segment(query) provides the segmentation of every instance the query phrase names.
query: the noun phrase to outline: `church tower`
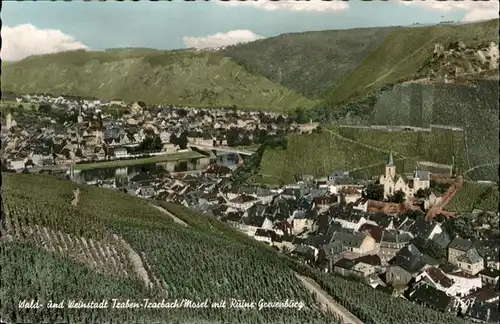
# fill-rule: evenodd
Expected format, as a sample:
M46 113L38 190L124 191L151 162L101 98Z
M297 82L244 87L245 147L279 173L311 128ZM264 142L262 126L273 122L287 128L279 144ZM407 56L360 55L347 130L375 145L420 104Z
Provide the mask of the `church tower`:
M393 179L395 178L396 174L396 168L394 164L393 163L393 156L391 151L389 158L387 166L386 164L385 175L386 179L390 178Z

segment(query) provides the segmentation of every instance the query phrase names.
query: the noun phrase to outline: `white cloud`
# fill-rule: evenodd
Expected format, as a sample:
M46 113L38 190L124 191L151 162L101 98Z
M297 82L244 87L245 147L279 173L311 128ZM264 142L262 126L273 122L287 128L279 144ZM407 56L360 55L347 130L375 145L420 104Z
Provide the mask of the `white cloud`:
M23 24L13 27L4 26L1 31L2 40L1 59L7 61L15 61L20 60L31 55L47 54L65 51L89 48L82 43L77 41L72 37L59 30L49 29L39 29L30 24Z
M184 44L189 48L195 48L199 49L210 48L215 48L242 43L251 42L265 37L257 35L249 30L234 30L226 33L218 33L205 37L183 37Z
M467 11L462 21L466 22L498 18L499 16L499 0L485 1L474 1L470 0L452 1L428 1L402 1L403 4L408 5L416 5L429 8L431 10L446 12L449 12L458 10Z
M229 6L247 6L269 11L274 10L303 11L311 11L316 12L345 10L349 7L347 2L335 0L330 1L314 0L307 1L303 0L283 0L279 1L259 0L236 1L217 1L218 4Z

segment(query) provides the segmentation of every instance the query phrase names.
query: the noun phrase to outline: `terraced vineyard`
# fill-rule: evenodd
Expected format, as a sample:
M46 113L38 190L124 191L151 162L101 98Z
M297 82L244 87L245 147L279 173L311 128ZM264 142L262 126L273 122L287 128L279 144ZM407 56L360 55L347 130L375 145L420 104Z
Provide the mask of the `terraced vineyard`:
M146 201L117 192L84 185L80 187L80 198L77 208L70 205L75 184L46 176L23 174L2 174L4 206L1 225L2 232L0 264L3 278L7 278L9 284L0 286L0 296L7 296L0 306L0 318L15 322L41 322L68 319L72 322L134 322L155 323L175 318L178 323L227 323L236 320L242 323L336 323L335 318L323 312L293 274L292 270L271 254L262 252L262 248L248 246L240 242L228 242L226 238L200 229L177 224L168 216L154 208ZM17 308L18 300L36 298L41 301L74 298L88 301L113 298L139 300L149 298L154 301L184 299L200 302L206 299L215 302L232 298L250 301L280 301L288 299L303 302L306 308L264 309L181 309L79 310L75 309L30 311Z
M20 225L17 218L11 219L8 211L4 219L5 223L5 234L6 240L18 242L29 243L35 246L41 247L47 251L55 253L82 263L88 266L99 273L111 275L126 278L133 278L134 272L131 262L128 258L124 247L117 242L111 243L106 243L69 234L36 225L32 227Z
M187 223L187 227L174 222L170 217L150 206L149 202L104 189L81 185L79 208L65 209L75 184L40 175L4 174L3 199L9 207L9 232L23 237L27 225L33 228L43 222L52 224L51 229L66 227L66 233L93 241L93 246L97 246L115 233L125 240L143 260L144 268L152 282L161 284L162 289L148 289L139 278L123 277L95 271L88 263L80 263L57 252L50 252L32 241L15 241L3 235L1 240L0 269L4 285L0 285L0 295L4 296L0 305L0 317L11 322L144 323L270 323L337 324L337 317L321 312L320 307L296 279L294 272L313 279L338 303L343 306L365 323L406 323L409 318L417 322L427 323L462 324L462 320L448 314L439 313L399 298L394 299L362 283L318 272L279 253L267 246L231 229L228 225L217 220L194 213L181 206L162 202L163 207ZM110 308L89 310L73 309L56 310L44 309L33 311L18 309L18 300L36 298L41 301L70 299L81 300L137 299L148 298L152 300L189 298L197 301L204 298L259 300L276 301L286 299L304 302L304 309L217 309L122 309ZM62 219L61 212L72 219L73 226L49 219ZM37 208L43 202L52 213L44 213ZM2 234L7 232L6 216L2 215ZM16 209L14 203L26 207ZM99 241L92 236L102 236Z
M378 163L382 164L386 163L390 150L371 148L347 139L340 138L327 130L324 130L320 133L315 133L308 135L289 135L286 149L266 149L263 155L260 167L262 176L282 182L287 183L294 182L294 174L301 174L312 175L318 177L325 176L334 169L345 169L347 170L361 168Z
M322 132L305 135L292 135L288 137L287 149L268 149L264 152L261 164L261 180L268 179L270 183L288 183L293 181L293 176L298 173L316 176L325 176L334 169L342 169L350 171L356 176L362 178L368 178L382 174L390 151L393 154L398 173L410 172L414 170L419 160L451 165L455 161L455 172L460 173L467 170L464 134L460 129L452 129L441 127L433 127L416 131L410 131L386 129L379 129L367 127L332 126L322 130Z
M469 167L466 162L465 147L465 138L463 130L459 128L454 129L434 126L430 128L417 131L391 130L365 128L357 127L339 127L334 129L340 134L345 137L356 140L359 142L395 152L405 157L410 157L417 158L422 161L430 161L438 163L451 165L454 161L455 165L455 170L459 175Z
M459 172L465 174L469 179L498 181L498 158L499 144L498 140L499 124L498 118L499 110L498 99L499 93L498 80L470 80L466 82L448 83L434 83L426 84L420 83L402 84L396 85L392 90L384 92L376 104L373 119L373 124L386 125L406 125L418 127L428 127L432 124L441 125L447 125L463 129L464 152L454 157L464 158L463 169ZM428 152L437 158L441 157L448 159L450 154L449 149L450 142L459 150L459 142L457 136L452 142L452 136L443 130L441 134L435 132L436 138L432 140L434 144ZM458 131L454 133L458 135Z

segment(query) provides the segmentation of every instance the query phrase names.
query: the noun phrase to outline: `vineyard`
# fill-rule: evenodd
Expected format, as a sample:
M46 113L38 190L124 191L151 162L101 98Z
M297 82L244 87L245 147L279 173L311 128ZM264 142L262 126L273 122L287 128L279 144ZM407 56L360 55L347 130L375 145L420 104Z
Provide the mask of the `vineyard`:
M325 176L334 169L342 169L347 170L357 177L368 178L382 174L390 152L393 153L398 173L411 172L415 169L418 160L450 165L455 161L455 169L457 173L467 170L463 131L437 127L433 127L428 130L414 131L374 129L367 127L336 127L332 126L320 132L307 135L289 135L287 149L268 149L264 152L260 167L262 179L270 179L277 182L292 183L294 175L298 173L312 175L316 177Z
M248 250L257 249L264 258L277 258L282 260L281 264L285 264L298 273L313 279L336 301L355 315L362 321L368 324L418 323L433 324L439 323L444 324L463 324L468 323L461 318L448 314L444 314L410 302L401 298L394 298L387 294L376 290L363 283L346 279L342 277L325 274L317 271L273 250L269 247L253 239L242 233L236 232L227 225L214 219L201 216L181 206L164 202L157 202L162 206L190 225L234 244L244 244Z
M364 167L378 163L383 164L387 162L389 151L372 149L341 138L331 133L327 130L324 130L320 133L315 133L307 135L289 135L286 149L274 149L270 148L265 151L262 158L260 168L263 176L278 179L286 183L290 183L294 181L294 175L300 173L317 177L325 176L330 173L333 169L342 169L349 170ZM395 153L395 158L399 157Z
M446 210L453 212L471 212L475 209L486 211L492 211L494 212L498 211L499 201L499 193L498 189L495 185L465 182L446 207Z
M243 242L238 242L200 227L185 227L174 222L170 217L150 206L148 202L119 192L84 185L80 186L78 207L71 206L72 193L76 186L71 182L40 175L2 174L3 185L2 250L0 261L3 281L0 290L3 302L0 308L0 318L15 322L53 322L57 320L71 322L156 323L171 319L171 323L317 323L336 323L335 317L325 313L295 277L292 270L274 254L266 253L264 248L257 246L250 247ZM47 309L33 310L17 309L18 300L35 298L41 301L70 299L98 300L115 298L122 299L189 299L197 302L205 300L218 301L232 298L253 301L263 300L270 301L292 300L303 301L307 307L300 310L296 308L258 310L254 309L130 309L83 310L75 309L53 310ZM144 282L151 282L153 289L146 287Z
M43 248L45 250L74 260L82 263L99 273L127 278L132 278L134 272L130 261L127 256L124 248L119 244L105 243L91 239L86 240L84 237L79 237L36 225L32 228L25 226L19 224L18 218L11 218L7 212L4 219L5 223L5 231L2 233L7 241L25 243Z
M80 185L80 201L77 209L68 208L75 184L39 175L3 174L3 200L5 204L1 234L9 232L10 238L2 234L2 252L0 262L3 281L0 290L3 302L0 308L0 317L15 322L30 322L34 323L62 321L69 322L133 323L302 323L336 323L336 317L321 311L315 297L310 295L296 279L293 272L313 279L340 304L357 316L363 323L407 323L411 322L430 323L463 323L459 318L437 312L379 292L362 283L324 274L278 253L269 247L229 228L226 224L190 211L181 206L163 202L158 203L190 226L177 225L170 217L150 206L149 202L104 189ZM115 298L123 299L160 298L186 298L197 301L205 298L218 300L232 298L251 300L275 300L292 299L305 302L305 309L267 309L263 310L219 309L121 309L89 310L69 309L55 311L50 309L30 310L17 309L17 301L36 297L40 301L69 299L97 300ZM84 237L87 245L98 246L93 250L107 249L110 243L122 247L121 254L128 255L128 263L124 262L123 266L128 275L134 268L134 261L125 244L129 245L142 260L143 268L154 288L149 290L137 276L126 276L95 271L88 261L78 261L59 252L49 252L52 248L43 248L40 242L28 239L23 228L38 228L46 238L42 225L53 231L48 233L51 237L59 235L58 239L43 240L52 243L53 249L75 246L61 243L61 231L74 242L78 236L82 246ZM73 222L62 222L64 212ZM51 210L42 212L41 205ZM24 240L14 240L17 234ZM52 217L61 221L48 220Z
M370 145L395 152L402 156L415 158L426 161L451 165L454 159L457 174L467 169L465 158L464 135L463 131L443 128L433 127L428 131L391 131L377 130L366 128L360 128L340 127L336 129L342 136Z
M465 167L459 172L465 172L471 168L481 165L496 164L496 167L482 168L466 174L473 180L498 180L498 174L495 170L498 166L498 156L499 144L498 139L499 125L498 116L499 112L498 99L499 94L498 81L492 80L472 80L472 81L452 83L434 83L426 84L420 83L402 84L396 85L393 89L382 94L376 104L372 123L379 125L406 125L418 127L428 127L432 124L439 125L450 125L463 128L463 145L458 138L446 133L438 134L432 142L434 145L427 148L427 153L434 156L430 161L444 163L436 160L440 155L449 159L451 147L445 147L453 143L453 149L463 153L455 155L455 159L463 159L454 162Z

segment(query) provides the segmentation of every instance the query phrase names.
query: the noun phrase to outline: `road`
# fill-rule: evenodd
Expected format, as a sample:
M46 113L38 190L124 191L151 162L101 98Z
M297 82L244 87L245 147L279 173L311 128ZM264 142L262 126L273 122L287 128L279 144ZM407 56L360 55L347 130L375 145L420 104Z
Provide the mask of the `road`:
M191 147L195 147L201 150L213 150L225 152L241 154L242 155L251 155L255 153L255 152L248 150L244 150L236 148L231 147L217 146L213 146L194 144L187 144Z
M167 215L167 216L171 217L174 221L175 222L184 226L188 227L189 225L171 213L167 210L162 207L155 205L151 203L150 202L150 206L151 206Z
M300 280L303 285L310 293L314 293L324 309L326 309L336 314L342 318L344 324L362 324L364 323L346 309L333 300L334 299L323 290L320 287L315 281L310 278L302 276L296 273L294 273L296 277Z
M463 179L459 178L447 191L443 196L442 200L437 204L429 209L425 217L425 220L428 221L432 220L436 215L441 214L445 215L447 217L454 217L455 213L445 211L444 209L446 206L461 187Z
M477 165L471 168L464 172L464 175L468 174L468 173L473 171L479 168L493 166L498 166L499 163L497 162L493 162L495 163L489 163Z
M331 134L343 140L366 147L366 148L388 154L392 152L392 153L397 154L402 158L408 158L404 156L403 156L397 152L380 148L375 146L358 141L345 137L336 132L326 128L326 132L327 131Z

